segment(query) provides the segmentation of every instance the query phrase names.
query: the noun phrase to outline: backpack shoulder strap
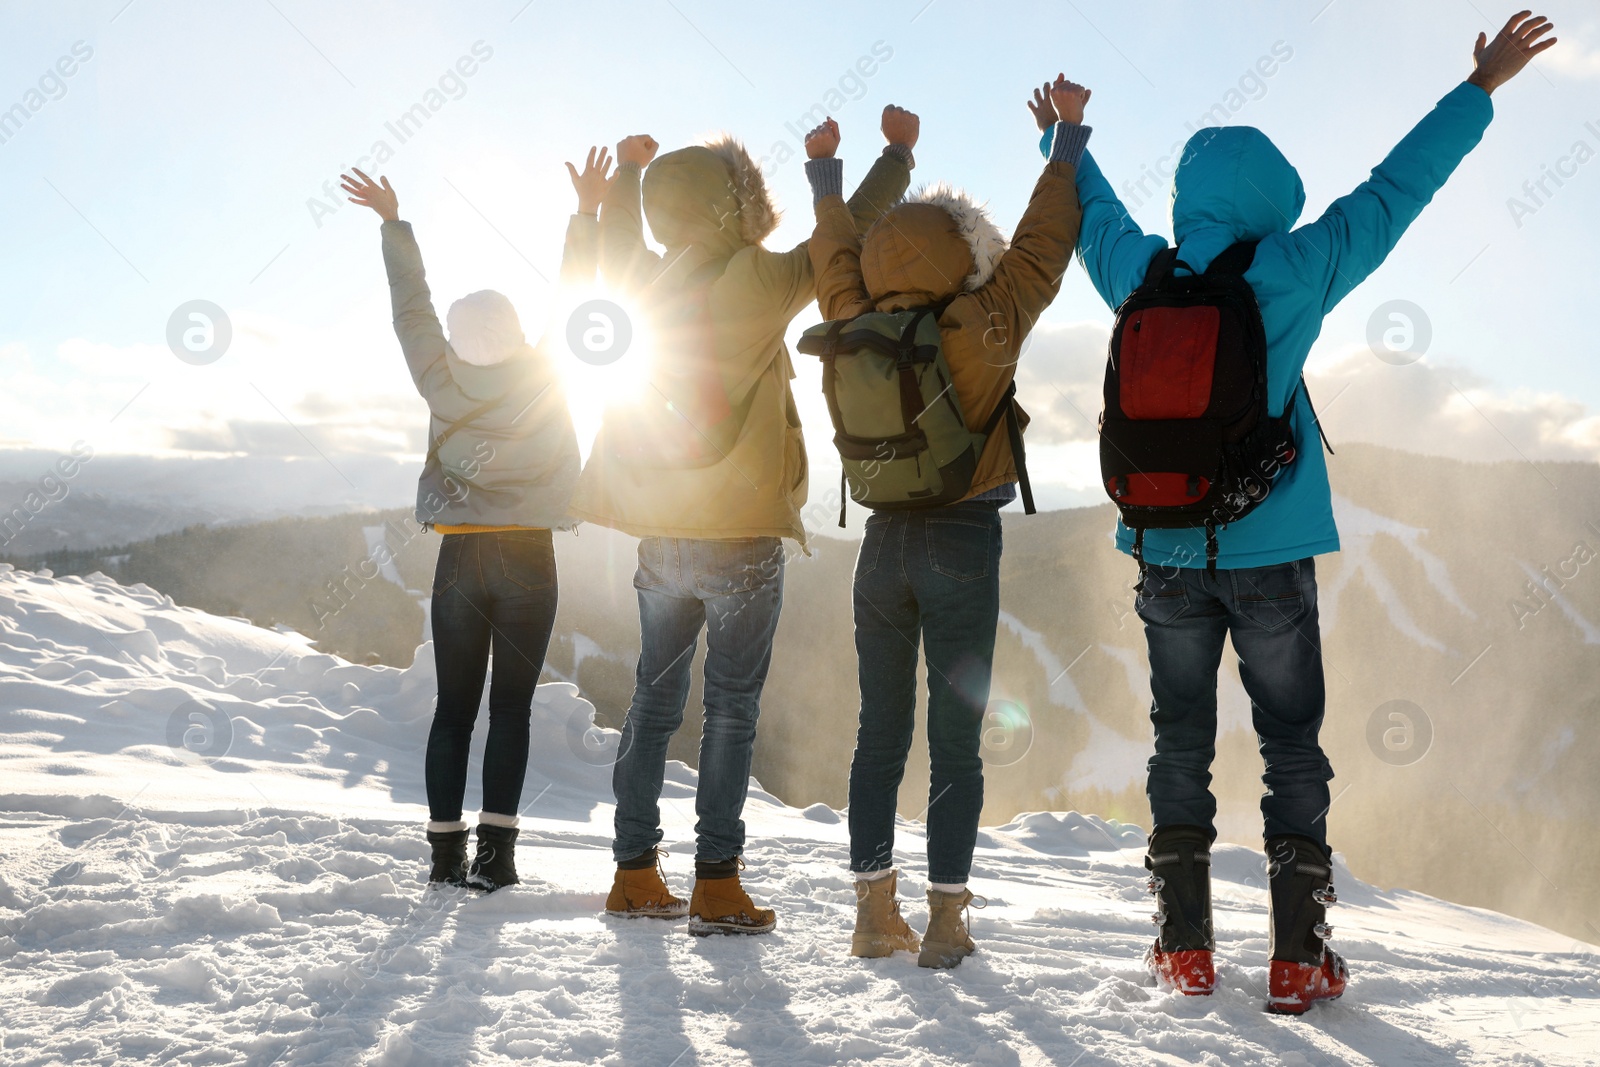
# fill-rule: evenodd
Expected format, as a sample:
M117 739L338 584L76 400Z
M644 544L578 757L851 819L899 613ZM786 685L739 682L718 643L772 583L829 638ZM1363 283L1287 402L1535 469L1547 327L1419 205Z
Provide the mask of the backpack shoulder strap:
M1242 276L1252 265L1258 241L1240 241L1230 246L1213 259L1205 273L1211 273Z
M924 402L919 378L916 368L924 354L923 347L917 344L916 337L921 321L932 313L932 309L922 308L912 314L901 333L896 346L896 367L898 374L903 426L907 432L911 432L927 407Z
M479 417L502 402L502 398L496 397L484 402L459 419L454 421L436 436L430 447L425 459L425 467L435 462L442 446L447 440L460 430L475 422Z
M815 347L807 348L807 342L813 339L809 336L803 336L798 347L801 352L822 356L822 392L836 433L844 433L843 417L837 400L837 370L834 358L839 335L851 320L836 320L828 324L825 334L816 341Z
M1295 391L1291 393L1283 418L1287 420L1292 413L1294 407L1295 393L1302 392L1306 395L1309 409L1315 425L1321 438L1321 442L1331 456L1335 454L1328 437L1313 404L1309 393L1309 389L1302 375Z
M1015 401L1016 385L1013 381L984 425L985 440L995 430L1003 418L1007 424L1007 430L1025 513L1031 515L1037 512L1031 488L1031 481L1027 472L1023 439Z
M1154 256L1148 268L1143 284L1148 285L1155 284L1169 275L1178 262L1178 250L1175 245L1164 249Z

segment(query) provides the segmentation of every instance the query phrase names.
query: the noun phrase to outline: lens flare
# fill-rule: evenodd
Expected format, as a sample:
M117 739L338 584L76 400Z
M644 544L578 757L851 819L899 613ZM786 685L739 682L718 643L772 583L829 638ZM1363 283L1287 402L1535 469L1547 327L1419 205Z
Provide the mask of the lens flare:
M997 699L989 702L983 721L980 753L985 765L992 767L1009 767L1021 761L1031 749L1034 739L1034 728L1030 714L1024 705L1011 700Z

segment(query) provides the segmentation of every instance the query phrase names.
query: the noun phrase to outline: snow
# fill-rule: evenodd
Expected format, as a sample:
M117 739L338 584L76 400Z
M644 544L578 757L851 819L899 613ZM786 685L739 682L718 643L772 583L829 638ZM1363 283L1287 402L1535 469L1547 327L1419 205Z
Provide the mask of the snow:
M1361 507L1339 494L1333 494L1333 504L1341 540L1341 565L1332 581L1323 584L1319 590L1319 604L1324 632L1332 631L1336 622L1341 594L1358 574L1383 605L1390 622L1399 632L1426 648L1441 652L1451 652L1442 641L1425 632L1412 615L1405 602L1373 555L1373 547L1378 535L1384 535L1399 543L1408 555L1420 564L1430 584L1443 600L1466 618L1477 618L1461 597L1450 577L1446 562L1422 547L1420 541L1426 530L1410 526Z
M593 709L565 682L540 687L518 862L525 884L487 896L425 889L421 761L434 685L426 647L409 670L351 665L311 650L304 639L177 607L150 589L0 570L0 1058L8 1065L152 1063L267 1064L846 1064L1586 1064L1600 1048L1600 950L1517 919L1356 882L1340 864L1337 945L1353 963L1351 992L1297 1021L1264 1014L1266 894L1259 855L1233 844L1215 850L1219 991L1189 999L1153 989L1138 962L1151 931L1139 828L1073 812L1031 813L981 832L974 888L989 904L972 915L980 951L952 972L920 970L910 955L865 962L847 957L853 905L843 818L823 805L797 810L752 787L748 888L781 915L776 933L755 939L690 939L680 923L607 920L600 914L609 880L610 770L619 735L593 726ZM695 774L672 763L663 806L674 886L688 891ZM913 925L923 922L920 824L902 822L902 890Z
M1572 603L1568 598L1550 587L1550 579L1525 561L1518 560L1517 563L1531 581L1536 591L1535 597L1546 597L1559 608L1561 612L1577 629L1586 645L1600 644L1600 628L1585 617Z

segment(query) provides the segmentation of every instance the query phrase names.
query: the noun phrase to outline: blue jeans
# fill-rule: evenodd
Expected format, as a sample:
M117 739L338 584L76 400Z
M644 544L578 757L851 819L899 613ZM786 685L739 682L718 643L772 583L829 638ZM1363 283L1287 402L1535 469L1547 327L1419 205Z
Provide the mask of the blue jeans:
M1288 834L1304 836L1325 847L1332 769L1317 740L1326 704L1313 558L1273 566L1217 570L1212 578L1201 568L1149 567L1135 606L1145 625L1150 664L1155 751L1148 765L1148 792L1155 829L1179 825L1196 826L1215 834L1216 800L1209 789L1217 728L1216 684L1225 635L1231 635L1265 766L1262 808L1266 839Z
M858 735L848 784L852 872L863 873L892 867L897 797L913 735L919 642L926 649L929 691L927 722L931 777L926 819L929 881L960 884L968 880L983 802L981 731L988 701L999 608L999 568L1002 550L1001 522L997 503L967 502L935 509L877 513L868 518L855 572L853 602L861 702Z
M528 759L531 702L543 665L557 608L558 590L552 534L546 529L492 533L449 534L442 539L433 587L431 613L438 696L425 757L425 780L431 820L452 823L462 818L472 734L482 698L491 649L495 657L489 697L489 728L484 751L482 808L489 813L517 815Z
M641 647L633 699L622 729L619 758L612 772L616 800L614 856L619 863L639 856L661 843L660 802L668 743L682 723L699 632L705 627L707 651L704 670L704 722L699 759L696 810L697 860L719 861L742 855L746 830L742 818L763 689L782 602L784 560L781 540L771 537L731 540L707 540L647 537L640 542L635 585L640 605Z

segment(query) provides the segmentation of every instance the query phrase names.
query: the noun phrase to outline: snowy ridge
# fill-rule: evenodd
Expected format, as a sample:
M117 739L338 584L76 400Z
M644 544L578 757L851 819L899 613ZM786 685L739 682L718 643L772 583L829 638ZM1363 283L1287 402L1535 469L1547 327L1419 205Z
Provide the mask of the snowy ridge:
M1430 583L1443 600L1465 617L1476 619L1476 615L1461 597L1450 578L1446 562L1422 547L1419 542L1426 530L1410 526L1359 506L1339 494L1333 494L1333 505L1340 533L1341 563L1336 579L1319 589L1319 604L1325 633L1332 631L1337 622L1340 594L1358 574L1384 606L1390 622L1397 630L1423 647L1441 652L1452 653L1442 641L1424 631L1372 554L1373 542L1380 533L1399 543L1422 567Z
M525 884L486 897L424 890L420 761L432 699L431 654L409 670L352 665L309 649L306 640L185 609L145 588L3 571L0 582L0 1028L7 1065L156 1063L267 1064L906 1064L1582 1064L1600 1047L1600 950L1519 920L1357 882L1339 865L1338 945L1353 962L1351 994L1297 1022L1264 1015L1266 892L1258 853L1226 844L1214 853L1221 987L1213 998L1179 998L1148 986L1139 959L1151 933L1139 828L1076 813L1033 813L981 832L974 888L989 904L972 916L981 951L953 972L921 971L910 956L863 962L846 957L854 908L842 815L819 804L801 811L752 789L748 887L781 915L769 938L692 940L678 924L606 921L599 915L609 883L610 769L619 735L593 727L593 709L566 683L540 687L518 862ZM670 882L687 892L695 773L673 763L664 802ZM904 909L915 927L924 922L920 824L902 822Z

